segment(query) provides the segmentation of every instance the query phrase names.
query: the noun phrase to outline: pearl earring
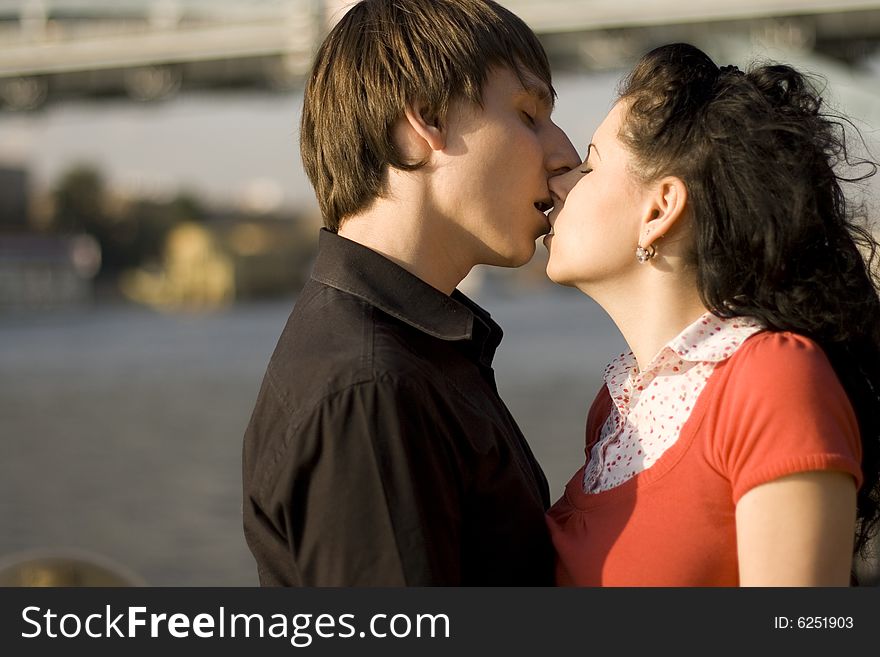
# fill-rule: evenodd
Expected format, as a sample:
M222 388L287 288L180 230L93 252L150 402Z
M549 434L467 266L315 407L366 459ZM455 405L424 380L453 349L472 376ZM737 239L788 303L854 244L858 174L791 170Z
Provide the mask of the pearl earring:
M643 247L639 245L636 250L636 258L641 265L645 263L656 255L656 250L654 246L650 245L647 247Z

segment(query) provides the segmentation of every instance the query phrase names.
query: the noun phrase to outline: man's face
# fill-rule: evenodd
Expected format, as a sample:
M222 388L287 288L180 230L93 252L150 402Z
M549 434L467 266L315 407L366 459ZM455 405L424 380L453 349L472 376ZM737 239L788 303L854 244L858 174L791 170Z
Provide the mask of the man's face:
M446 118L446 144L437 170L434 205L460 232L462 247L468 246L475 264L487 264L516 267L525 264L534 255L536 239L549 232L550 226L544 212L552 202L547 179L580 164L578 154L563 131L551 121L552 99L545 84L530 74L525 76L527 83L525 87L515 73L504 67L491 71L482 91L483 108L461 100L453 102Z

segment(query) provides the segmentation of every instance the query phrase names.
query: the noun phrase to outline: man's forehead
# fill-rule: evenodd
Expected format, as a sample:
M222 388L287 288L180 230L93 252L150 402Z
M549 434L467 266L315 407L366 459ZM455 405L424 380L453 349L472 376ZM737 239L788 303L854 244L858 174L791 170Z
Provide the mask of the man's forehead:
M540 103L552 109L555 101L554 94L550 86L538 76L534 73L527 69L520 67L514 70L506 67L499 70L511 77L511 84L515 86L514 95L523 95L533 97Z

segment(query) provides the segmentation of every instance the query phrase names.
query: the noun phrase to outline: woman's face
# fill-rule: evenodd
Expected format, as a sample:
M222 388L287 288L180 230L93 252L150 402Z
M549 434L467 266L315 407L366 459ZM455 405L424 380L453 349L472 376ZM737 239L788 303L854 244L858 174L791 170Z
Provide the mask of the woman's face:
M579 287L615 281L639 266L635 256L643 216L650 214L648 188L631 173L631 155L619 140L618 135L626 109L625 103L617 102L594 134L583 165L551 179L549 185L555 206L549 217L553 230L543 241L549 252L547 276L556 283Z

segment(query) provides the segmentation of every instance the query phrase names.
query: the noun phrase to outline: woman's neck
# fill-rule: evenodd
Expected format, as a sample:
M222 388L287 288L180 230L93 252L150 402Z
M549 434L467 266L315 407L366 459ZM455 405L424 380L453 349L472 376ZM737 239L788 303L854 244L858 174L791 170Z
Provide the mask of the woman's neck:
M619 329L636 359L640 370L646 368L664 346L707 311L700 298L692 272L668 272L646 269L652 265L645 265L645 270L639 272L627 281L608 283L598 286L582 286L582 290L597 301L608 313Z

